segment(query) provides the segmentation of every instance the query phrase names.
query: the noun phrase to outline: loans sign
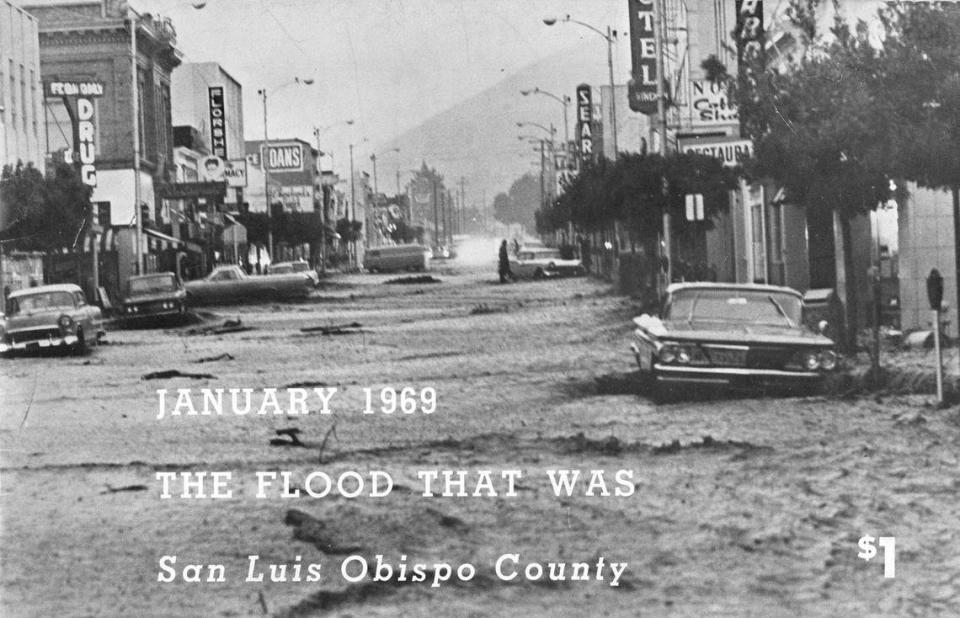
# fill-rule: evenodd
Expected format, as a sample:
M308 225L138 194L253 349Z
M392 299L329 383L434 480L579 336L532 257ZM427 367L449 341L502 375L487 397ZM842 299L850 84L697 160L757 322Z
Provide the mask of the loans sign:
M268 169L272 172L298 172L303 170L304 162L304 158L302 144L295 142L281 142L275 143L271 142L268 147L264 148L266 154L265 158Z

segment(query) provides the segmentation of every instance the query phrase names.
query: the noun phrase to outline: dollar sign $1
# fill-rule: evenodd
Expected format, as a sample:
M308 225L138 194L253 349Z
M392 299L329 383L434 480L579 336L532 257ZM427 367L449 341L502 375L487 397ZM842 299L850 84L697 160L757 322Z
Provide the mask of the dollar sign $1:
M873 542L876 540L878 545L884 549L884 578L895 578L895 562L896 542L895 537L879 537L876 539L868 534L859 538L858 545L861 551L856 555L865 561L869 561L877 555L877 550Z

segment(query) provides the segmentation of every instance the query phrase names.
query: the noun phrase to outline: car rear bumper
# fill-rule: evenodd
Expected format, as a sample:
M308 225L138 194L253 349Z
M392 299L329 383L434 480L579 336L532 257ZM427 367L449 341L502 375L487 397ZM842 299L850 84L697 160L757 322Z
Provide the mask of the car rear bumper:
M653 366L657 382L670 383L683 383L713 385L725 385L759 383L778 383L782 384L815 382L824 379L825 374L819 372L778 370L772 369L729 367L700 367L668 365L658 363Z
M0 342L0 353L4 353L14 351L25 351L30 350L55 348L65 346L72 346L78 344L78 338L73 335L68 335L64 337L42 339L12 343Z

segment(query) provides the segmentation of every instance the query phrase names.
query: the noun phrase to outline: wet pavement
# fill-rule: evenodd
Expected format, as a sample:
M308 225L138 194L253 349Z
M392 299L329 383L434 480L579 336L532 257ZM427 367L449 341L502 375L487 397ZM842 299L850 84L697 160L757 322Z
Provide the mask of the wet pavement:
M441 282L388 286L391 275L336 275L310 301L213 308L201 326L218 326L229 320L244 328L218 332L189 325L109 332L106 342L87 356L0 359L0 428L2 504L0 603L4 615L505 615L837 615L932 615L953 613L960 604L960 419L956 408L937 409L923 396L692 399L656 406L638 390L605 387L634 371L629 342L634 305L594 279L575 279L497 284L495 266L453 263L429 273ZM179 499L180 484L165 500L157 473L229 472L231 498ZM882 552L869 562L858 558L858 540L864 535L896 537L896 577L884 578ZM223 564L224 581L189 583L187 564ZM188 415L204 406L204 390L224 389L226 414ZM234 414L229 389L253 389L251 413ZM304 391L306 414L276 414L266 390L274 388L279 409L300 410L289 393ZM423 565L424 582L396 581L402 565ZM443 497L444 471L464 471L463 483L446 486L455 496ZM374 470L390 477L392 489L374 498ZM373 581L379 557L392 568L390 581ZM354 573L367 561L370 574L352 583L342 573ZM284 582L271 581L270 565L286 565ZM311 497L327 476L335 487L324 497ZM557 478L580 471L568 494ZM923 367L924 351L904 359ZM573 578L574 565L587 571L589 579ZM261 488L257 472L272 480ZM176 582L157 581L175 571ZM359 497L347 497L363 481Z

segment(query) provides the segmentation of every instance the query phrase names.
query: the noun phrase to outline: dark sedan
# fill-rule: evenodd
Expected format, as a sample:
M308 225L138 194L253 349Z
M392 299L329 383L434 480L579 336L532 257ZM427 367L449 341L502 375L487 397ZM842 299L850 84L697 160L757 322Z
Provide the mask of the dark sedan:
M127 284L127 293L122 304L122 317L125 322L139 322L161 318L167 318L184 314L186 310L186 292L178 278L172 272L165 272L130 277Z
M660 316L643 315L633 319L636 326L632 348L642 375L648 379L656 394L664 394L663 387L672 384L732 386L748 386L772 384L786 386L815 385L836 368L837 360L833 340L805 328L802 318L803 307L801 293L786 287L752 284L684 283L669 286Z

